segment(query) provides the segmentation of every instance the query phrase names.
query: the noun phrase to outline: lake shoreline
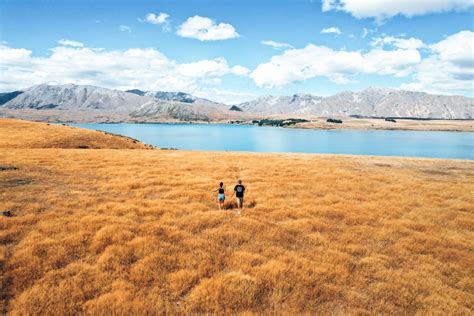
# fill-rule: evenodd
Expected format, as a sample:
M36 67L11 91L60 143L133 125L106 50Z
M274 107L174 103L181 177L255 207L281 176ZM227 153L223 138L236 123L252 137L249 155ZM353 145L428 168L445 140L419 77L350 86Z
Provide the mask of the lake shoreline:
M281 127L286 128L299 129L340 130L382 130L405 131L432 131L455 132L474 132L474 120L454 120L426 119L395 119L396 123L387 122L383 119L342 119L343 124L333 123L328 123L325 119L313 119L308 122L298 123ZM260 126L249 122L221 121L172 121L168 120L164 121L135 121L119 120L117 121L108 121L104 122L100 121L74 122L69 121L61 122L53 122L60 124L151 124L174 125L208 125L208 124L233 125ZM281 126L262 125L268 127L279 127Z

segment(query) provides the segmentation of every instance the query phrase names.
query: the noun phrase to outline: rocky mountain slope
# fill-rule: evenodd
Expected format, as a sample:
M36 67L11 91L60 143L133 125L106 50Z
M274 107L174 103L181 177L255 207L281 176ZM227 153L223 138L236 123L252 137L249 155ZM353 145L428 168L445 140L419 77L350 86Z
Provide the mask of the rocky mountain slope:
M143 105L137 110L130 113L130 117L138 119L160 119L192 121L207 121L223 119L231 119L240 118L242 114L236 114L236 112L223 108L220 104L216 106L196 103L197 104L191 104L183 102L171 101L166 101L155 99Z
M258 98L254 100L243 103L237 105L237 107L248 113L269 114L311 114L323 98L308 94L295 94L291 96L266 96Z
M132 121L162 120L205 121L221 118L234 118L240 116L228 110L227 105L196 97L180 92L149 92L138 90L121 91L92 86L70 84L60 85L50 85L42 84L20 91L0 94L0 116L50 121Z
M340 93L327 97L323 97L306 94L296 94L292 96L267 96L252 101L239 104L238 107L249 113L282 114L292 115L301 114L309 116L353 116L376 117L399 117L422 118L461 119L474 119L474 99L462 96L431 95L426 93L382 88L369 88L362 91L354 92L349 91Z
M177 92L155 91L144 91L137 89L127 90L126 92L134 93L138 95L151 97L158 100L165 101L175 101L185 103L191 103L207 105L221 106L224 104L219 103L206 99L193 96L193 95L182 92Z
M64 85L50 85L42 84L23 90L0 94L0 117L11 117L53 121L127 121L170 120L221 120L259 118L266 118L276 115L308 117L347 117L351 116L372 117L396 117L440 119L474 119L474 99L462 96L451 96L433 95L425 93L381 88L371 88L355 92L348 91L325 97L308 94L295 94L291 96L267 96L251 101L231 106L196 97L182 92L174 92L131 90L125 91L115 90L92 86L68 84Z
M151 98L140 96L122 91L103 88L94 86L69 84L61 85L51 85L41 84L29 88L22 91L19 95L2 105L3 108L12 109L33 109L38 110L49 109L75 111L95 111L109 113L123 114L132 111L152 99Z

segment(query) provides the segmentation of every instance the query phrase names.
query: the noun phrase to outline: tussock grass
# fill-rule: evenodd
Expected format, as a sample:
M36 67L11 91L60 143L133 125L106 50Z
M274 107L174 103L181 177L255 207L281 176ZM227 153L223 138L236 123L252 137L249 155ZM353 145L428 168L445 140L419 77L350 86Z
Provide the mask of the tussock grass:
M262 154L112 149L22 149L35 141L26 139L24 144L17 142L14 148L0 149L0 165L14 166L18 169L0 171L0 183L15 179L33 179L30 183L12 187L0 187L0 209L11 209L15 217L0 217L0 310L14 315L33 314L61 315L78 313L98 315L108 314L203 313L232 314L236 313L293 314L472 314L474 303L474 194L474 163L466 161L286 154ZM239 217L232 207L229 192L239 177L248 188L247 207ZM216 198L211 192L222 179L228 190L225 211L218 211ZM13 142L1 126L3 144Z
M151 147L131 138L114 135L104 132L81 129L67 126L52 124L0 118L0 135L6 135L0 139L0 148L70 148L91 149L106 148L123 149L127 148L130 149L137 148L143 149Z

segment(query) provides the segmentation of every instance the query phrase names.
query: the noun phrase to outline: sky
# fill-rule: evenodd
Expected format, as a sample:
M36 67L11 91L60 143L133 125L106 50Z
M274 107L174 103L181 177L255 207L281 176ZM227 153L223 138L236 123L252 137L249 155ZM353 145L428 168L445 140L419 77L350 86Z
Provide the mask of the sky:
M0 92L12 91L43 83L55 84L76 83L123 90L136 88L142 90L181 91L229 104L239 103L263 95L290 95L296 93L308 93L325 96L348 90L360 90L370 87L384 87L440 94L474 95L474 1L470 0L258 0L186 0L176 1L142 0L128 1L84 0L80 1L54 0L0 0Z

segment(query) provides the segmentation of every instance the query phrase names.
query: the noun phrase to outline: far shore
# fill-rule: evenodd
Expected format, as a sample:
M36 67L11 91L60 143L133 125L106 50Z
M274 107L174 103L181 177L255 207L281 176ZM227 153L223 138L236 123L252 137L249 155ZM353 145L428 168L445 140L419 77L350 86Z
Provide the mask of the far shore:
M64 124L79 124L86 123L109 124L131 123L132 124L148 124L152 123L161 124L226 124L249 125L260 125L253 122L261 120L281 122L302 119L308 122L298 122L281 126L287 128L313 129L330 130L334 129L363 130L400 130L423 131L441 131L474 132L474 120L429 119L409 118L394 118L395 122L391 121L387 121L383 118L330 117L332 118L342 120L342 123L333 123L327 122L329 117L307 117L300 115L278 115L262 116L246 114L239 117L227 117L213 118L208 121L202 120L182 120L168 117L143 119L133 118L126 115L112 114L95 115L94 113L86 113L82 116L73 115L69 116L55 111L44 111L40 112L28 110L18 111L8 111L4 110L0 112L0 117L33 121ZM264 123L263 126L271 126Z
M430 120L408 119L395 119L396 122L385 121L385 119L376 119L368 118L366 119L350 118L348 119L342 119L343 123L329 123L324 119L311 120L311 122L300 123L287 127L290 128L315 129L324 129L328 130L333 129L349 129L372 130L400 130L423 131L449 131L470 132L474 132L474 120Z
M329 123L325 117L316 119L308 120L310 122L297 123L293 125L282 126L285 128L329 130L337 129L358 130L399 130L422 131L442 131L465 132L474 132L474 120L431 120L409 119L395 119L396 122L385 121L384 119L376 119L370 118L364 119L352 118L346 119L342 118L342 123ZM171 124L218 124L241 125L254 125L258 126L258 124L253 124L252 121L230 121L226 120L208 121L190 121L168 120L136 121L131 121L125 120L123 121L105 121L93 122L89 121L79 122L56 122L59 123L71 124L80 123L115 124Z

